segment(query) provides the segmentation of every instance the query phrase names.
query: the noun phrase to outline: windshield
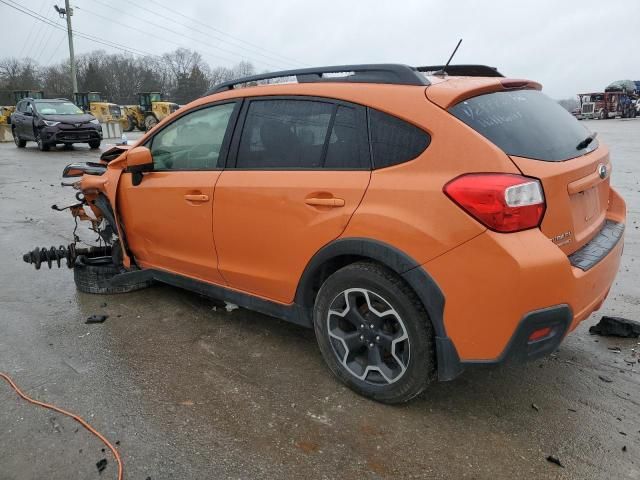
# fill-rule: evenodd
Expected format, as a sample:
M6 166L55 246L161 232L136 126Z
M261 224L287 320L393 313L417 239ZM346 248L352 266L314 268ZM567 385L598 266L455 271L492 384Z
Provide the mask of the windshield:
M157 93L154 93L150 94L150 101L153 102L160 102L161 100L161 94Z
M90 102L99 102L101 101L101 97L99 93L90 93L88 96L89 103Z
M71 102L36 102L35 105L36 109L40 114L45 115L72 115L83 114L84 112L74 104Z
M519 90L486 94L466 100L456 105L448 111L492 142L506 153L511 155L547 161L563 161L591 152L599 145L594 139L586 148L579 149L578 145L590 135L589 131L558 103L536 90Z

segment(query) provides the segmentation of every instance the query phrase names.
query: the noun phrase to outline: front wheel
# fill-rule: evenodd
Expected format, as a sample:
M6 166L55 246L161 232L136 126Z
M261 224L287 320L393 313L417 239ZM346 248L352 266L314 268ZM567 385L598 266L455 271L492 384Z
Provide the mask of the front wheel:
M96 140L94 141L90 141L89 143L89 147L92 149L96 149L100 147L101 142L100 140Z
M114 264L111 257L106 257L94 259L88 259L83 257L79 257L74 266L74 280L78 290L85 293L102 294L109 294L126 293L145 288L151 285L149 281L113 286L110 281L115 275L122 273L120 268Z
M356 392L366 397L389 404L406 402L418 395L435 379L436 365L433 328L424 307L411 288L396 274L383 266L369 262L358 262L340 269L328 278L322 286L317 297L314 312L314 327L320 350L331 371L344 383Z
M41 137L39 132L37 133L36 134L36 142L39 150L42 151L49 151L50 149L50 144L44 141Z
M129 132L133 131L136 125L135 120L131 117L128 116L126 120L127 120L127 122L124 129L125 132Z
M26 140L21 139L15 128L12 129L12 130L14 142L17 147L20 148L25 148L26 144Z

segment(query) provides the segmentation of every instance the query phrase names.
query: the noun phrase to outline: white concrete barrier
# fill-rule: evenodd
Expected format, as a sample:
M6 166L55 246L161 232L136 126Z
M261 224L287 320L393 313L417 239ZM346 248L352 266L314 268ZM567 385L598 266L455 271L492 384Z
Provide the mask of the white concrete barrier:
M0 142L9 142L13 141L13 138L11 130L11 125L7 124L0 124Z
M101 124L104 139L120 139L122 136L122 127L119 121L111 121L102 123Z

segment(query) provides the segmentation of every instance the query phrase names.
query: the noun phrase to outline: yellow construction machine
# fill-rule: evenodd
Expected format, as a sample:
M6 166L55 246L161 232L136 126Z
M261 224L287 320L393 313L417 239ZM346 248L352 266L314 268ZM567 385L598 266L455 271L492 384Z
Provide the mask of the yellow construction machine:
M82 109L85 113L89 113L95 117L101 123L112 121L121 121L123 116L119 105L106 101L102 96L100 92L76 92L74 95L75 104Z
M142 92L138 94L138 105L127 105L123 106L126 117L126 124L123 129L129 132L136 128L142 131L149 130L161 120L178 109L179 105L175 103L163 100L160 92Z

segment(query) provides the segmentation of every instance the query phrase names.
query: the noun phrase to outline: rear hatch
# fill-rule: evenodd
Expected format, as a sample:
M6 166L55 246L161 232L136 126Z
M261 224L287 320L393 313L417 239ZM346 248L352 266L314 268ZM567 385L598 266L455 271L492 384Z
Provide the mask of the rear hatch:
M609 177L611 169L608 148L598 145L598 140L578 121L556 102L534 89L509 90L489 92L461 101L448 109L452 114L499 147L508 155L524 175L539 179L543 187L546 203L546 210L540 229L568 255L576 251L594 237L604 225L609 196Z

